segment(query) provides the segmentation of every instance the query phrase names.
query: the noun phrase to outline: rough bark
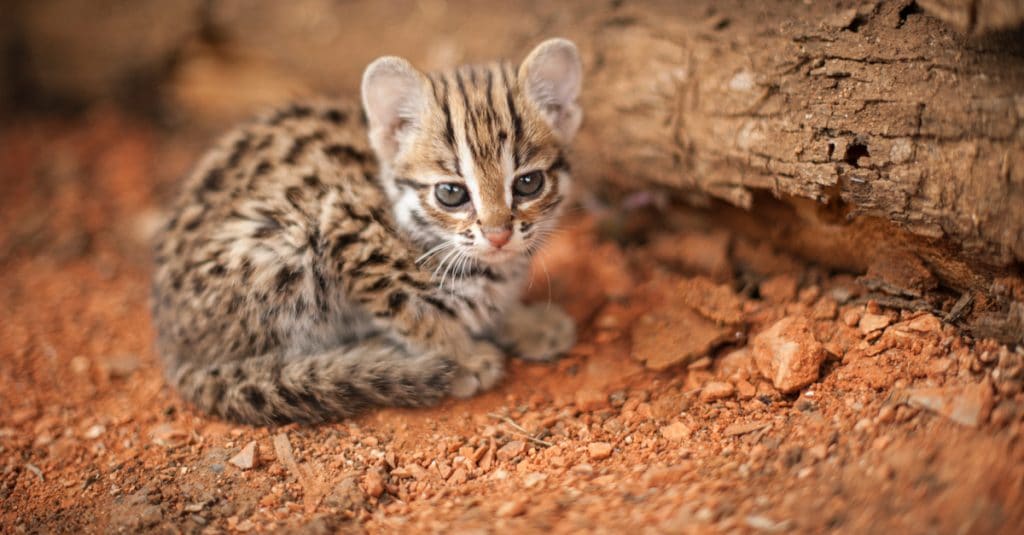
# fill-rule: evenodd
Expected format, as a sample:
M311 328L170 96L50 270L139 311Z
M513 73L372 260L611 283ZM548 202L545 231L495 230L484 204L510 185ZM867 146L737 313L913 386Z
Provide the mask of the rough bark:
M911 0L824 3L719 1L594 3L587 1L505 3L429 0L393 2L390 14L365 1L339 3L322 0L211 0L201 9L180 4L160 15L166 30L145 41L134 27L155 17L156 3L147 0L106 19L76 0L53 0L25 5L29 76L40 88L89 96L112 91L133 73L167 72L147 79L168 81L150 93L162 97L165 108L191 124L207 120L222 125L230 116L307 92L353 92L363 67L376 55L399 54L426 68L498 56L518 58L543 37L560 34L577 40L584 55L587 81L583 101L587 116L577 144L576 173L609 199L617 192L651 192L711 205L719 200L748 210L768 228L777 225L792 231L772 238L829 265L861 271L871 268L871 258L895 249L919 258L944 287L989 296L986 310L1012 315L1011 300L1023 298L1002 279L1019 277L1024 257L1024 43L1021 33L967 38L928 14L932 12L971 33L1004 26L990 21L1013 21L1020 0L923 0L920 7ZM65 4L78 5L77 27L46 23ZM766 209L771 196L789 202L789 211ZM799 243L783 243L794 236L809 238Z
M1024 21L1024 1L1020 0L920 0L920 4L931 14L941 19L961 31L967 33L980 34L992 31L1004 30L1019 27Z

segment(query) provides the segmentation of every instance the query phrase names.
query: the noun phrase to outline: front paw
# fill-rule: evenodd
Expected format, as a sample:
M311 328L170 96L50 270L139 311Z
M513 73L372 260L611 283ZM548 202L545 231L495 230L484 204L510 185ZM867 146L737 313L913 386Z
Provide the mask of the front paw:
M504 376L504 355L501 350L489 342L476 342L468 352L457 360L459 367L451 384L451 394L456 397L466 398L490 389Z
M548 361L566 353L576 342L575 324L572 318L557 306L548 304L536 304L522 307L507 317L502 335L502 342L509 347L512 354L525 360L536 361Z

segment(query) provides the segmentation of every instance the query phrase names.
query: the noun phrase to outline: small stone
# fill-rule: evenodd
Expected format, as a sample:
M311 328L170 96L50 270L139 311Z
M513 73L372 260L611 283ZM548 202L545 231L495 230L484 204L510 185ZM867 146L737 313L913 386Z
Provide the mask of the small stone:
M937 317L928 313L926 313L902 323L901 325L904 329L921 333L927 333L940 334L942 329L942 323Z
M855 327L860 320L861 316L857 310L850 309L845 311L842 315L842 320L847 326L851 327Z
M248 470L255 467L257 442L255 441L251 441L236 455L229 460L228 462L243 470Z
M712 381L705 384L702 389L700 395L701 401L710 402L725 399L733 396L735 392L735 388L732 384L727 382Z
M525 450L526 446L524 442L519 440L512 440L496 451L496 456L499 460L508 461L518 456L522 455Z
M753 384L746 380L739 380L736 384L737 396L739 399L744 400L752 399L756 394L756 388Z
M795 392L817 380L821 365L827 356L822 344L815 339L811 324L805 317L785 317L755 337L752 350L756 366L765 377L771 380L774 386L783 393Z
M593 442L588 445L588 453L590 458L594 460L602 460L611 456L612 452L612 444L605 442Z
M369 469L363 478L363 488L367 495L373 498L379 498L384 491L384 481L378 469Z
M501 518L509 518L522 515L526 510L527 501L524 497L520 499L505 502L496 510L496 515Z
M860 318L859 327L864 334L868 334L885 328L891 323L891 319L888 316L877 314L866 313Z
M987 420L994 404L994 398L991 385L986 380L980 383L972 384L959 388L952 387L932 388L920 388L912 389L907 392L907 401L909 405L933 411L963 425L976 427Z
M688 426L682 422L677 421L661 428L660 433L665 439L675 441L683 440L689 438L692 432Z
M83 435L84 439L93 440L100 437L106 430L105 426L97 424L90 427Z

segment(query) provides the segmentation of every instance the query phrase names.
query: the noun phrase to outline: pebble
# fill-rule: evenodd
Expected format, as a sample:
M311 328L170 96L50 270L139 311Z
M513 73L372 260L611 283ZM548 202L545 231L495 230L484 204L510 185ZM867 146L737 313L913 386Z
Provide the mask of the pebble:
M588 445L588 453L590 458L594 460L602 460L611 456L612 452L612 444L605 442L593 442Z
M736 382L737 397L742 400L747 400L753 398L756 394L756 387L748 381L742 379Z
M525 442L518 440L512 440L496 451L496 456L499 460L506 461L512 460L514 458L523 454L526 448Z
M255 441L251 441L236 455L229 460L228 462L243 470L247 470L252 468L255 466L257 442Z
M818 379L820 368L826 357L826 352L822 344L815 339L810 322L805 318L797 316L782 319L755 337L752 350L755 363L762 375L771 380L774 386L783 393L793 393L809 385Z
M859 321L860 321L861 317L859 312L851 309L844 312L842 316L842 320L847 326L852 327L857 326Z
M877 314L866 313L860 318L859 327L864 334L868 334L885 328L891 323L891 319L888 316Z
M83 435L84 439L92 440L100 437L106 430L105 425L97 424L90 427Z
M707 402L715 401L728 398L734 395L735 391L735 387L731 383L716 381L712 381L705 384L702 389L700 395L700 400Z
M363 488L367 495L374 498L379 498L384 491L383 479L379 471L375 469L372 469L367 471L367 472L363 478Z
M993 408L994 398L991 386L987 380L980 383L972 384L959 388L953 387L931 388L915 388L907 391L907 403L913 407L923 408L939 414L960 424L972 427L976 427L987 420Z
M691 434L690 428L682 422L677 421L661 428L660 431L661 435L666 439L675 441L682 440L689 438Z
M509 518L522 515L526 510L527 503L525 498L505 502L498 508L496 513L498 517L505 518Z

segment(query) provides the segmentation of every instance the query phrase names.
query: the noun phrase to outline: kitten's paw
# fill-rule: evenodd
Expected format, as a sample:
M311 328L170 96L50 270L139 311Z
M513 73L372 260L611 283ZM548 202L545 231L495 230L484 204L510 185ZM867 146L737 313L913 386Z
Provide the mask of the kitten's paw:
M499 348L488 342L477 342L469 355L459 359L459 367L451 383L451 394L456 397L465 398L490 389L504 376L504 355Z
M576 338L575 324L572 318L559 307L548 304L536 304L523 307L507 317L503 339L510 347L514 355L524 360L537 361L548 361L566 353L575 344Z

